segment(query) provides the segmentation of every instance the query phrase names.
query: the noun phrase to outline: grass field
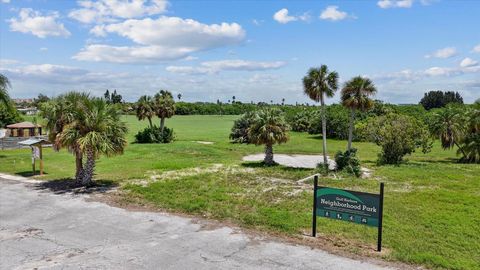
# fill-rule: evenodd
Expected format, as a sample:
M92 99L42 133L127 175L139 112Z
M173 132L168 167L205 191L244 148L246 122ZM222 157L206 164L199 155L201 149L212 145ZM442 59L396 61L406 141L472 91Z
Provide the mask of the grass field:
M96 179L118 182L129 197L146 201L164 209L229 221L245 227L291 236L298 236L310 231L312 198L310 186L299 186L294 181L313 174L315 170L286 168L281 166L265 168L256 163L242 163L241 156L262 152L264 148L251 145L230 144L228 138L229 130L236 116L177 116L167 121L167 125L175 130L176 142L166 145L147 145L129 144L124 155L110 158L101 158L98 163ZM388 252L383 255L385 259L425 265L430 268L463 269L480 269L480 165L455 163L455 151L443 151L437 143L429 154L416 153L408 158L407 162L399 166L376 166L375 161L379 148L372 143L354 143L363 165L373 170L371 179L358 179L343 174L320 179L321 184L331 186L378 193L379 182L385 182L384 246ZM330 239L345 250L356 253L362 252L360 247L367 247L373 251L376 241L376 229L330 220L318 219L318 232L320 238ZM60 179L72 177L74 170L74 160L72 155L63 150L57 153L48 148L45 152L45 179ZM0 151L0 172L28 175L30 168L30 153L28 149ZM291 140L286 144L274 147L275 153L321 153L321 138L303 133L291 133ZM130 129L129 141L133 143L133 135L148 124L137 120L132 116L125 116ZM329 155L346 147L346 141L328 140ZM211 145L201 144L196 141L211 141Z

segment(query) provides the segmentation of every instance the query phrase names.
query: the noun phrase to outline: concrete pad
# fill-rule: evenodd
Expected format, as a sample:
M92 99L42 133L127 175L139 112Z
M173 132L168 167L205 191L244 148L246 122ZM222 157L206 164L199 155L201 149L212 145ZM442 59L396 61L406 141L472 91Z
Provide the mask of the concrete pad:
M316 168L318 164L323 164L324 162L323 155L304 155L296 154L292 155L280 154L274 154L274 161L280 164L288 167L299 168ZM263 161L264 157L264 153L258 154L250 155L243 157L243 161ZM336 167L335 161L327 157L329 169L334 171Z

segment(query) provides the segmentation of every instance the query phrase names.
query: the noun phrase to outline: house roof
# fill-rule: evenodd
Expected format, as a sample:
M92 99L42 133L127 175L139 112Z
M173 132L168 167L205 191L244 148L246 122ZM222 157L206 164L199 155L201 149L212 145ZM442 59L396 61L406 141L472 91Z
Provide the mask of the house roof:
M30 128L41 127L40 125L31 123L32 122L19 122L21 123L10 124L12 125L7 125L7 128Z

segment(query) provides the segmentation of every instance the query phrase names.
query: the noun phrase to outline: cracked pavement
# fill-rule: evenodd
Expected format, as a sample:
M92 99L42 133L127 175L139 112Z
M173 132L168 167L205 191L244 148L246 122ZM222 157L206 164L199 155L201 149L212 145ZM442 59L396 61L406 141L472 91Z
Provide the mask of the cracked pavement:
M335 255L316 249L252 237L235 228L225 227L206 229L191 219L163 213L143 212L134 212L97 202L85 201L87 195L55 194L50 191L36 189L33 181L18 177L7 179L0 177L0 269L360 269L388 269L370 262L363 262Z

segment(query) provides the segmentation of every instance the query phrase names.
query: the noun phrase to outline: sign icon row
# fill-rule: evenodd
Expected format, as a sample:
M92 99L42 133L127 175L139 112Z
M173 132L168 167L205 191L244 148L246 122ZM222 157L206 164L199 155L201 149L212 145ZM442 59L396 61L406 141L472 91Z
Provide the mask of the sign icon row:
M343 220L343 215L340 213L336 213L336 219ZM361 217L360 222L366 224L367 224L368 220L366 217ZM353 215L349 215L348 218L349 221L354 222L355 222L355 216ZM331 217L331 213L329 211L325 211L324 214L325 217Z

